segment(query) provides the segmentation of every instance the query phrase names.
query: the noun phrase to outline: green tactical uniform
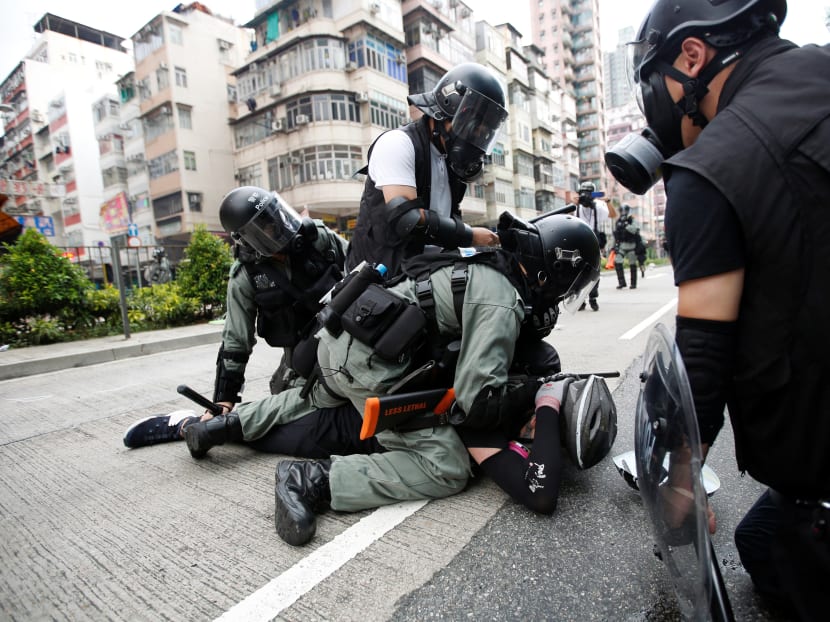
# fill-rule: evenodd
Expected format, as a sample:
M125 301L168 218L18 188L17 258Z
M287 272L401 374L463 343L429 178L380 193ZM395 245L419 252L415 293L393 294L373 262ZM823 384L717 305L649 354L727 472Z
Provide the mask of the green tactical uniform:
M471 472L466 449L452 426L438 426L403 433L388 430L378 433L377 440L388 452L374 455L334 456L330 475L332 508L342 511L355 511L405 500L446 497L463 489ZM442 335L462 338L454 384L457 406L466 413L484 386L497 388L505 385L524 314L523 302L507 278L488 266L472 264L469 268L462 313L463 332L456 319L451 285L451 266L432 273L433 294L437 324ZM355 340L346 332L335 338L324 329L319 332L318 361L327 387L348 399L362 413L367 397L382 395L409 370L409 362L391 363L372 355L371 348ZM291 390L255 403L243 404L237 409L246 437L264 434L271 426L296 419L319 407L333 406L337 403L318 382L306 403L299 399L299 390ZM408 279L389 289L416 303L415 281Z
M224 351L243 354L239 359L247 359L254 348L257 317L259 310L255 300L256 291L242 262L236 260L231 266L227 292L227 312L222 337ZM328 251L334 249L342 267L342 259L346 254L347 241L326 227L322 221L314 220L318 234L313 247L323 255ZM225 357L224 366L228 372L244 377L246 362ZM290 257L286 257L285 261L271 260L272 264L282 271L290 281L292 275ZM291 348L284 348L289 362L290 360Z

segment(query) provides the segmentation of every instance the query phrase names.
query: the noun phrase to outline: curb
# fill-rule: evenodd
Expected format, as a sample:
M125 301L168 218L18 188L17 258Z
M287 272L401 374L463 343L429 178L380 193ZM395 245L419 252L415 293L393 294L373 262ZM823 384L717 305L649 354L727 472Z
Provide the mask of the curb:
M122 345L108 345L99 349L31 359L4 364L0 364L0 381L47 373L71 368L87 366L168 351L221 342L222 336L221 331L167 338L153 341L131 343L126 342Z

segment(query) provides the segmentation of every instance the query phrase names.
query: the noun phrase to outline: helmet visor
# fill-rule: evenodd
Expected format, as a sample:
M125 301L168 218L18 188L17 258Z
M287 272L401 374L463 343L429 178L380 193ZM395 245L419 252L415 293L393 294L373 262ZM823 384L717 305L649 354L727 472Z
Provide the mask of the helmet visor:
M452 120L452 135L479 149L489 156L499 135L499 130L508 115L507 110L501 105L482 94L468 88L461 100L457 111Z
M562 305L564 309L571 313L575 313L579 308L594 286L598 282L600 275L598 269L583 261L583 266L562 299ZM561 253L570 253L573 251L566 251L557 248L557 257ZM559 260L568 260L565 256Z
M302 219L291 206L281 200L274 192L270 201L247 223L238 230L240 235L259 255L270 256L281 253L299 230L302 223Z
M635 99L641 112L644 112L644 108L642 92L640 87L641 77L640 73L644 62L652 58L655 45L647 40L641 40L626 43L626 69L625 73L627 78L629 88Z

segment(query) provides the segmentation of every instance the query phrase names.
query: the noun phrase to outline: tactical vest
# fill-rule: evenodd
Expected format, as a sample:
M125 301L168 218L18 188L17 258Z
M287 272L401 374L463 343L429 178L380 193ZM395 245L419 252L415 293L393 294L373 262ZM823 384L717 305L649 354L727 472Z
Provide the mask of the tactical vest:
M273 347L295 347L305 336L305 330L322 306L319 301L343 276L337 265L321 262L313 264L312 274L301 266L293 266L290 279L284 271L277 267L273 261L262 261L243 264L255 291L254 298L257 309L257 334Z
M830 494L830 383L828 359L830 348L830 280L825 266L830 231L830 45L800 47L772 37L755 45L726 81L717 113L693 145L670 159L663 168L670 184L671 167L689 168L707 179L725 195L737 214L745 243L746 269L738 323L738 346L734 394L728 402L733 426L739 467L760 481L788 495Z
M382 190L376 187L374 182L368 175L368 164L357 172L366 175L365 185L357 221L349 246L347 257L347 266L350 270L363 261L376 264L381 263L386 266L390 277L399 273L402 259L423 253L425 243L422 238L414 237L402 239L388 223L388 212ZM427 116L419 120L399 128L408 135L413 144L415 152L415 174L418 197L423 201L424 209L429 209L431 189L431 172L430 133ZM451 193L451 217L460 221L460 203L466 191L467 185L448 170ZM370 159L376 139L369 148L368 156Z

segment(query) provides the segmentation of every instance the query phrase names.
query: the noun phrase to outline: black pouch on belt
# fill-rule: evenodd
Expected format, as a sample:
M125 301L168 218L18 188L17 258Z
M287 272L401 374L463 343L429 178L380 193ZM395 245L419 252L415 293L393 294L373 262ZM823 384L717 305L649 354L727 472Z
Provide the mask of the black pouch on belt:
M399 360L408 353L409 348L424 332L426 321L423 313L416 304L411 303L376 284L372 284L343 312L342 323L343 329L359 341L371 347L382 358L392 361Z

